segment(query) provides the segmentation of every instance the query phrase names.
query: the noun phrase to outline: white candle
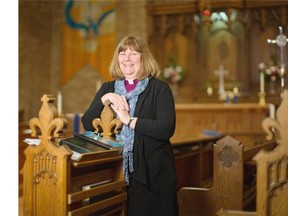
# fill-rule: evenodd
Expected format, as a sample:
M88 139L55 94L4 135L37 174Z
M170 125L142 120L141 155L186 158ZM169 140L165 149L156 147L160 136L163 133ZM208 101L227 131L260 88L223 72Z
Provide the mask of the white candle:
M264 87L265 83L264 78L264 74L262 71L260 74L260 92L265 92L265 85Z
M269 117L273 119L275 119L275 105L273 104L269 104Z
M58 115L60 116L62 112L62 95L61 91L58 91L57 100L57 105Z

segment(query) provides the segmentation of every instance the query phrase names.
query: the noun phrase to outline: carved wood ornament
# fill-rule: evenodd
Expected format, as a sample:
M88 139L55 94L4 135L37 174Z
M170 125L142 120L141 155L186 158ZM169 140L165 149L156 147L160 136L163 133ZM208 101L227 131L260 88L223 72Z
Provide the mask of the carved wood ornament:
M268 118L264 120L262 125L267 134L267 139L272 139L275 135L278 145L272 152L270 152L263 150L253 158L257 163L257 172L260 174L257 174L257 182L263 181L262 184L257 185L257 191L259 191L259 195L257 192L257 215L285 215L282 213L288 213L288 208L287 204L288 196L288 90L284 90L282 93L282 101L276 113L276 119Z
M101 136L106 139L113 141L115 141L115 134L116 134L120 131L122 126L122 122L117 118L115 113L111 107L108 106L110 106L110 102L109 101L105 101L104 106L104 108L101 114L101 118L97 118L92 121L93 126L95 129L94 133L101 133Z
M202 24L209 28L211 24L210 16L212 12L225 12L227 15L227 22L230 29L232 22L238 21L245 24L248 30L252 25L252 23L258 23L262 28L266 28L267 22L272 21L278 22L282 26L287 26L287 10L288 2L282 1L273 1L269 2L265 1L249 1L241 0L227 1L195 0L197 1L165 2L160 3L157 1L150 1L147 8L150 19L150 27L149 31L150 35L160 33L165 36L175 26L180 32L185 33L187 29L192 27L195 30L201 27ZM231 16L233 10L239 11L236 17ZM205 10L209 9L210 13L205 15Z
M122 173L122 157L117 149L91 152L81 154L80 160L74 161L71 159L72 151L67 145L59 145L59 140L62 130L68 126L67 120L58 116L57 110L54 105L55 97L48 95L44 95L41 99L42 103L38 118L32 118L29 123L32 132L31 136L40 138L40 145L29 145L24 152L26 159L22 172L24 181L23 184L23 202L25 216L39 215L51 215L55 216L72 215L87 215L113 205L120 204L110 211L121 212L121 215L125 215L127 195L125 191L126 185ZM96 119L92 125L102 130L104 137L112 139L115 134L121 127L120 119L114 120L115 114L106 102L104 108L101 114L101 119ZM105 193L101 201L87 205L85 204L78 206L80 202ZM101 183L106 180L110 182L99 186L100 190L92 187L88 192L82 189L83 184L90 185ZM106 194L112 194L107 198Z
M64 176L70 176L70 164L67 159L72 153L68 147L64 146L59 146L56 138L60 136L61 131L68 126L67 120L59 117L54 103L55 99L52 95L44 95L41 99L43 104L39 112L39 118L32 118L29 123L33 137L38 137L41 141L39 146L33 145L28 146L24 153L26 157L25 164L22 171L24 178L23 196L24 200L24 215L45 215L45 212L51 212L51 206L55 206L54 215L63 215L67 210L67 197L63 197L62 194L67 194L67 181L60 180ZM52 197L51 202L41 199L36 199L41 196L44 192L48 197Z
M238 155L237 153L233 151L233 148L229 146L226 146L224 147L222 152L218 153L218 160L223 161L223 165L228 168L232 166L234 164L232 163L237 161L239 156Z

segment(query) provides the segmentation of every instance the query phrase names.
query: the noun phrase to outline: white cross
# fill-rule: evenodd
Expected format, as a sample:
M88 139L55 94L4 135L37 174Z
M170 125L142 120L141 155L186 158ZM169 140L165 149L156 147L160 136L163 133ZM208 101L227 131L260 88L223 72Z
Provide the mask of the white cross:
M280 50L280 64L281 70L280 68L281 85L282 89L284 87L284 83L285 65L286 65L284 59L284 47L285 47L288 40L284 34L281 26L279 26L279 31L281 33L277 36L275 40L269 39L267 39L267 42L270 44L275 44L275 43L279 46Z
M215 73L218 77L219 75L219 81L218 94L221 95L225 94L224 76L228 74L228 71L226 70L224 70L224 66L222 65L220 65L219 68L219 70L216 70Z

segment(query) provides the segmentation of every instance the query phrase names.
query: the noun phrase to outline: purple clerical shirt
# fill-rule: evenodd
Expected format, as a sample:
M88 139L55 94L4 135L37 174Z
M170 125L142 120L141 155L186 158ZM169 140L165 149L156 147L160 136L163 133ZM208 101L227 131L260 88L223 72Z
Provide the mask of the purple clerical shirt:
M136 80L126 80L124 81L125 85L126 91L129 92L135 89L136 86L138 82L138 80L134 79Z

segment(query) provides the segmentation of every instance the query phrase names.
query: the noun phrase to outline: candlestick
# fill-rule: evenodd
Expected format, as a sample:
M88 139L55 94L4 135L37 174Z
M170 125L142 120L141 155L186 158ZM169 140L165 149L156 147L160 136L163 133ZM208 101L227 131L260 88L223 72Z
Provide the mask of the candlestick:
M260 92L265 92L265 85L264 74L262 71L260 74Z
M58 115L61 116L62 110L62 95L61 91L58 91L57 100L57 105Z
M266 93L264 92L260 92L258 93L259 99L259 104L260 106L264 106L266 104L266 100L265 99Z

